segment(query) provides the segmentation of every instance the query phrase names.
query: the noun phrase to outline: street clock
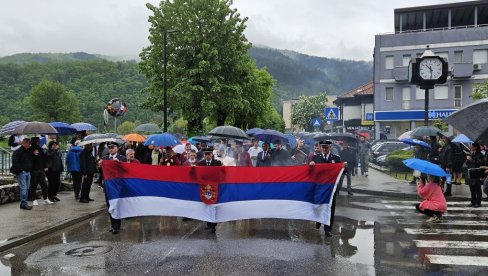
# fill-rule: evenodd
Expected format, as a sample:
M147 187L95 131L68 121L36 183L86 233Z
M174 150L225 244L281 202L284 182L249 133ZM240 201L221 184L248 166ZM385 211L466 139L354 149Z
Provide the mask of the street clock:
M443 58L439 56L434 55L432 51L428 49L424 53L420 58L412 58L409 64L409 82L416 85L419 85L421 89L433 89L435 84L442 84L447 81L448 71L448 65L447 61Z

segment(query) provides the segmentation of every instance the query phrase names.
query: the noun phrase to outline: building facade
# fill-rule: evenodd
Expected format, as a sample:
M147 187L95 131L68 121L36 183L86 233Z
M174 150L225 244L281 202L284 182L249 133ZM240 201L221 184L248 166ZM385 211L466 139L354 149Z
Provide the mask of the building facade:
M424 115L424 91L408 82L408 66L411 59L421 56L428 46L437 55L445 58L449 64L449 75L448 80L445 84L437 85L429 94L429 117L430 123L434 120L445 118L455 111L471 103L471 96L474 84L486 81L488 77L488 1L472 1L459 3L399 9L395 9L395 32L391 34L381 34L375 36L374 65L374 112L376 138L382 131L396 137L406 131L423 125Z
M337 98L334 102L335 105L339 107L340 115L339 128L342 128L342 132L347 133L345 132L353 133L358 130L363 129L374 130L374 124L373 118L374 108L374 85L372 80L339 96Z

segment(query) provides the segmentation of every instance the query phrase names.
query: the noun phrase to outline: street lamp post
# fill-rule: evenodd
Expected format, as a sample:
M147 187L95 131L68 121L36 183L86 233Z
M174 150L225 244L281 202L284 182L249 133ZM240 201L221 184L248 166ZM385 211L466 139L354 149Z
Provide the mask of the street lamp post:
M163 72L163 98L164 104L163 102L164 115L164 119L163 132L167 132L168 123L167 116L167 37L168 33L178 32L176 31L178 30L165 30L163 33L163 45L164 43L163 49L164 53L163 54L163 65L164 63Z

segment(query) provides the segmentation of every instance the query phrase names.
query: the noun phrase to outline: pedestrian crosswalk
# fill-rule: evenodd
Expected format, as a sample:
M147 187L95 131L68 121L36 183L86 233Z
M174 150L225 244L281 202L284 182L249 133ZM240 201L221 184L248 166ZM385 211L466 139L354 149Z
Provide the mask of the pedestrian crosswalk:
M426 216L415 211L415 205L420 201L390 200L382 200L381 202L386 210L389 210L395 224L405 233L407 238L418 253L419 260L427 261L428 263L437 265L471 267L479 270L486 271L488 264L488 207L473 208L467 206L470 202L448 202L448 210L443 216L442 222L436 223L426 223Z

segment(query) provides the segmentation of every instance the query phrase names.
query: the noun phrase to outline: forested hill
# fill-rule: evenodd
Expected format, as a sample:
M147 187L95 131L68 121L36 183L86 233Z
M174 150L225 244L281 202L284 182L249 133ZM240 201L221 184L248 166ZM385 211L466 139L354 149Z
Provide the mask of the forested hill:
M140 92L147 84L145 77L139 73L138 66L135 61L113 61L121 58L78 52L80 53L41 53L37 54L27 53L14 55L0 58L0 125L15 119L32 120L26 98L30 93L32 88L44 80L58 81L75 94L78 98L82 118L86 121L100 126L102 122L102 114L105 103L109 100L117 97L126 101L128 105L128 111L123 120L138 120L143 122L160 115L139 108L145 97ZM283 51L274 49L254 47L249 51L259 67L266 67L269 73L276 79L274 105L280 112L282 108L282 101L298 97L300 95L313 95L325 91L330 94L340 94L350 89L372 80L372 62L367 62L331 59L309 56L290 51Z
M252 57L256 60L258 67L266 67L267 71L277 80L275 91L276 97L280 100L295 98L302 94L309 95L314 95L324 91L332 95L340 94L360 85L372 80L373 70L373 66L372 62L357 61L325 58L305 55L292 51L267 48L253 47L249 52Z

